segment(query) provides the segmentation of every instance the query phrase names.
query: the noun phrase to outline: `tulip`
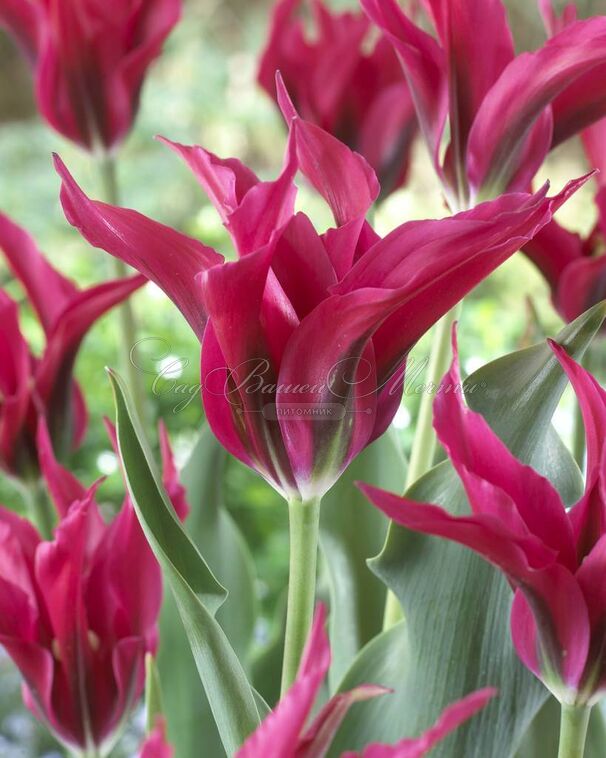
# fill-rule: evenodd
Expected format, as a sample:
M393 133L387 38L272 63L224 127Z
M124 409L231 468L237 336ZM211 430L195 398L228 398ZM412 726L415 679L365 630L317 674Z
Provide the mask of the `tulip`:
M408 171L411 148L417 125L414 107L401 67L389 43L385 39L371 40L370 22L363 14L351 12L334 13L320 0L309 3L298 0L278 0L274 8L269 36L259 66L258 81L271 98L277 101L275 73L279 69L298 110L305 119L320 126L366 158L378 176L383 198L405 183ZM311 5L313 28L311 36L304 27L302 14Z
M557 32L543 47L534 52L516 55L502 0L428 0L427 4L437 35L437 39L415 24L400 8L396 0L362 0L363 8L394 46L403 66L425 140L451 208L469 207L480 199L495 196L504 191L526 190L548 152L567 139L606 115L606 17L602 16L579 22L554 24ZM449 126L446 150L442 150L447 120ZM572 20L569 10L565 21Z
M159 54L165 39L180 18L181 0L90 0L86 3L76 0L0 0L0 25L13 35L31 64L34 72L36 96L40 112L47 122L62 135L87 150L101 149L107 151L117 147L130 131L138 109L140 93L148 67Z
M553 221L538 233L534 239L524 247L524 252L542 273L551 289L553 304L564 320L571 321L606 297L606 259L603 255L606 244L606 119L602 119L580 133L587 161L591 168L599 170L595 177L597 187L594 199L598 214L598 219L592 231L584 237L569 231ZM566 6L560 17L555 13L550 0L543 0L541 6L547 30L552 35L574 23L576 16L576 8L573 3Z
M39 468L36 446L36 431L40 418L46 418L55 448L63 453L81 443L86 427L86 407L81 393L72 376L74 363L81 343L87 332L101 316L144 284L146 280L139 276L113 281L81 290L50 265L27 232L5 216L0 213L0 247L10 268L23 287L44 331L45 344L41 357L33 356L20 330L17 305L6 293L0 290L0 349L2 357L0 361L0 467L15 479L30 481L37 479Z
M105 524L94 498L98 483L87 489L56 461L45 421L40 422L37 439L42 474L60 518L52 540L44 541L30 523L0 506L0 641L21 672L24 680L24 699L28 707L68 749L97 756L108 754L120 728L141 694L144 683L144 656L157 648L157 622L161 604L162 588L160 568L146 541L128 496L114 521ZM175 479L169 447L165 450L165 477L170 483Z
M207 419L215 435L229 452L262 475L289 503L291 531L291 573L283 690L293 681L313 612L320 500L350 462L367 445L385 431L399 406L406 354L425 331L470 290L548 222L553 213L584 180L573 182L553 198L546 197L546 187L535 194L513 193L451 218L407 223L381 239L364 218L380 190L376 176L366 161L324 130L298 117L279 78L280 104L290 128L283 169L277 180L262 182L237 159L222 159L198 146L168 144L186 161L218 210L239 254L238 260L226 263L212 248L130 210L91 200L84 194L58 158L56 164L63 180L61 198L68 221L89 241L142 272L164 290L181 311L202 343L202 395ZM319 235L306 215L294 212L295 175L299 169L331 208L337 226Z
M334 695L319 711L309 724L309 719L330 665L331 655L328 638L325 629L325 606L319 604L295 681L270 714L237 752L235 758L291 758L295 756L314 756L322 758L327 754L337 730L352 705L391 692L377 685L363 684L352 690ZM419 738L405 739L394 745L370 744L361 753L347 752L341 758L418 758L425 755L440 741L483 707L497 693L494 689L484 688L448 707L435 725Z
M89 242L132 265L162 288L179 307L202 343L203 402L211 428L230 453L255 469L286 498L307 500L324 495L353 457L387 428L398 406L404 355L442 314L550 220L552 214L582 181L570 183L563 192L549 200L545 188L535 194L513 193L451 218L405 223L381 240L363 217L379 192L376 176L366 161L327 133L297 116L289 102L281 99L291 128L283 171L275 182L262 182L236 159L222 160L202 148L169 143L185 159L219 211L241 257L227 264L212 248L132 211L91 200L83 193L58 158L57 167L63 178L62 201L67 218ZM294 213L294 175L299 168L328 203L337 225L320 236L304 213Z
M606 615L606 520L606 456L606 394L593 376L579 365L556 342L549 344L570 380L582 409L587 441L587 470L584 496L568 511L552 483L514 457L481 417L464 406L456 357L445 379L435 402L434 428L464 486L473 513L456 517L436 505L418 503L367 485L360 485L370 501L397 523L416 531L438 536L466 545L503 571L514 592L510 627L515 648L524 665L537 676L564 706L565 714L582 727L589 708L606 692L604 634Z

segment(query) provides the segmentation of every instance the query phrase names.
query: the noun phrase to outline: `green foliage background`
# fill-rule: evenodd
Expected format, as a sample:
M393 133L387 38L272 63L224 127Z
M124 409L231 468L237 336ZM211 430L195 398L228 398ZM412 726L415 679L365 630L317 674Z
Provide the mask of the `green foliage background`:
M152 69L144 90L140 114L134 131L119 155L119 178L122 203L195 236L227 255L234 255L220 220L188 171L154 136L160 134L187 143L199 143L222 156L238 156L264 177L274 177L282 162L284 127L273 105L255 84L256 60L266 32L271 4L268 0L188 0L182 22L168 41L164 55ZM0 208L32 233L53 263L82 286L104 279L111 273L108 256L89 247L65 221L58 200L58 179L51 166L51 152L58 152L87 191L100 196L100 182L90 158L47 129L36 116L28 70L8 38L0 35ZM167 422L180 463L186 459L203 418L197 390L199 346L179 313L154 286L149 286L133 298L143 342L140 357L153 416ZM485 282L467 299L459 331L464 368L468 373L489 360L556 331L561 323L551 307L546 286L531 265L518 254ZM286 509L279 499L260 479L232 460L227 467L226 503L245 535L255 558L258 577L257 592L264 614L256 632L260 651L271 636L273 616L285 584L287 556ZM87 397L91 423L85 444L73 459L73 469L86 484L104 474L109 474L101 492L109 513L119 505L124 489L100 418L113 414L111 391L102 368L117 365L117 319L112 314L97 325L83 345L76 371ZM19 706L19 677L4 657L0 662L0 756L51 756L52 745ZM440 216L446 213L422 144L417 142L410 185L390 198L376 214L376 225L382 233L409 219ZM537 181L549 178L555 189L586 170L578 144L570 144L553 153ZM534 3L505 0L521 47L531 48L542 41L542 30ZM587 233L596 219L591 186L585 187L560 213L559 220L573 229ZM410 446L418 400L414 384L409 387L396 426L404 451ZM298 203L324 228L330 223L327 211L303 184ZM22 326L38 349L42 339L39 327L23 301ZM565 439L571 432L571 402L567 394L555 422ZM21 508L17 493L6 482L0 482L0 502L14 509ZM0 261L0 284L22 302L22 293ZM134 753L139 727L136 723L121 745L125 755ZM428 352L426 339L416 347L412 359L421 362ZM604 12L602 1L577 3L587 11ZM179 378L162 377L163 369L181 364ZM334 3L354 7L354 1Z

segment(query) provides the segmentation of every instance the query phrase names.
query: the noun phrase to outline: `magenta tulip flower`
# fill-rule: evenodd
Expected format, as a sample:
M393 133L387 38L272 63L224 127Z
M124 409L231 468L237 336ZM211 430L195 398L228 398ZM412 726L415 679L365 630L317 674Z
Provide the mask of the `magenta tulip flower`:
M57 463L44 421L40 423L37 440L43 477L61 520L51 541L43 541L32 525L5 508L0 508L0 641L23 674L25 703L65 746L81 750L107 750L144 687L144 653L156 651L162 587L160 568L147 543L128 497L114 521L106 525L95 501L96 484L86 490L71 473ZM171 471L164 473L172 480Z
M334 695L309 722L312 711L330 665L331 655L328 638L325 629L325 608L319 604L295 682L270 714L237 752L235 758L292 758L296 756L313 756L321 758L326 755L335 735L349 708L355 703L386 694L391 691L376 685L361 685L352 690ZM404 740L394 745L373 744L366 747L361 754L351 752L343 753L343 758L421 758L436 744L483 707L497 692L487 687L461 700L446 710L437 723L419 738Z
M580 183L576 181L551 200L545 192L510 194L452 218L406 223L381 240L364 218L380 188L369 163L320 128L298 117L282 86L279 98L290 128L284 168L276 181L262 182L236 159L223 160L200 147L171 146L184 158L219 211L241 257L226 264L213 249L132 211L93 201L84 194L59 160L56 164L63 178L62 200L66 216L91 244L100 247L146 274L176 302L202 343L202 397L210 427L229 452L256 470L288 499L306 500L323 496L351 460L388 426L399 405L405 356L414 343L451 307L549 221L556 209ZM337 226L319 235L306 215L293 212L296 189L292 180L299 169L331 207Z
M599 216L591 233L584 238L567 230L554 221L541 230L524 248L524 252L535 264L544 276L551 289L553 304L564 320L572 321L583 312L606 297L606 258L602 255L606 245L606 119L602 119L580 133L587 161L591 168L599 170L595 177L597 188L594 200ZM543 0L541 7L548 33L553 35L576 21L576 7L572 4L567 5L560 17L555 13L550 0Z
M144 688L144 654L156 651L162 588L160 568L147 543L128 497L112 523L106 524L95 501L96 484L86 490L71 473L57 464L44 420L40 422L37 442L43 476L60 518L53 540L43 541L32 525L8 510L0 507L0 641L19 669L24 679L24 700L32 712L71 750L106 752ZM171 481L174 475L171 463L164 475Z
M585 237L570 231L553 221L545 227L528 243L524 246L523 251L541 272L550 288L552 301L556 309L564 320L571 321L606 297L606 258L603 254L606 247L606 187L604 173L596 174L598 187L595 197L595 202L598 212L598 219L591 233ZM588 131L600 134L600 144L606 148L606 121L601 121Z
M73 368L79 347L87 332L101 316L144 284L146 280L141 275L105 283L81 291L48 263L26 231L0 213L0 249L16 278L20 281L45 333L46 344L40 357L33 356L19 326L17 305L6 293L0 290L0 406L0 468L17 478L28 479L37 477L38 467L35 439L38 419L43 416L48 423L55 448L62 452L80 443L86 428L86 409L83 398L72 376Z
M182 0L49 0L0 0L0 23L13 35L33 67L38 108L46 121L63 136L88 150L114 148L123 140L131 128L137 112L140 93L147 69L160 52L164 41L179 19Z
M593 705L606 691L604 636L606 613L606 502L604 498L606 479L606 394L596 380L553 341L549 343L569 378L582 408L587 440L587 475L585 493L569 511L550 482L512 455L483 419L464 405L456 357L442 387L452 389L436 394L434 422L435 429L465 488L472 512L465 516L454 516L436 505L417 503L366 485L360 485L370 500L396 522L415 531L441 536L467 546L503 571L515 593L511 616L511 629L514 646L523 662L565 705Z
M379 177L382 198L401 186L406 180L412 143L417 130L415 110L401 66L389 43L384 39L373 40L369 20L359 12L334 13L320 0L278 0L274 8L269 36L259 65L258 82L277 103L275 72L279 70L298 110L303 118L321 127L364 156ZM313 28L310 32L306 27L304 15L308 9L312 13Z
M362 0L362 7L392 43L403 65L424 137L451 207L456 208L471 206L479 199L496 196L504 191L526 190L549 151L606 114L606 17L597 17L562 28L538 51L516 55L502 0L430 0L426 3L437 34L437 39L415 24L400 8L396 0ZM446 150L442 150L445 133L449 134Z

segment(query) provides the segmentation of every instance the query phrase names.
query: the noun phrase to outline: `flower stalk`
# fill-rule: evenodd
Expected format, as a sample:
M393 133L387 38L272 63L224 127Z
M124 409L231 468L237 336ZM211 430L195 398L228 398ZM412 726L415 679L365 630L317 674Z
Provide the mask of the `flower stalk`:
M118 308L118 315L120 326L120 336L119 340L122 364L132 395L138 415L144 425L148 419L145 398L145 390L141 375L131 358L131 352L137 341L137 324L133 308L130 300L125 300ZM111 154L103 153L98 162L104 197L107 202L112 205L119 205L120 197L117 179L116 160ZM130 270L123 261L117 258L112 258L113 274L117 280L128 276Z
M48 540L52 539L52 534L56 521L53 505L50 501L43 481L36 479L30 479L18 485L26 505L29 517L36 527L41 536L44 540Z
M585 750L585 745L591 708L586 706L575 706L562 704L561 710L560 735L558 758L583 758Z
M287 614L281 688L282 695L288 690L295 680L304 647L312 622L315 597L317 560L319 533L320 497L304 501L292 498L289 502L289 522L290 544L289 573Z

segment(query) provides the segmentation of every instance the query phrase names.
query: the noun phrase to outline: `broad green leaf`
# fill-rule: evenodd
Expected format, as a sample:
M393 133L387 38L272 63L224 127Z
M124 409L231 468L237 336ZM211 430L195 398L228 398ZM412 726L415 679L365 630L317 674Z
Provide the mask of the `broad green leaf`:
M260 721L255 695L238 658L214 615L226 599L226 592L216 579L177 518L159 481L147 443L131 408L124 383L115 373L109 372L116 406L117 420L116 424L119 449L124 465L127 486L141 525L170 587L190 644L198 671L206 692L226 754L232 755Z
M463 546L391 526L384 550L370 566L397 595L404 609L405 622L369 645L356 660L340 686L344 690L364 681L391 686L395 694L365 704L344 722L331 755L378 740L387 741L420 733L435 719L447 704L482 686L497 686L500 694L488 707L437 747L432 755L443 758L510 758L547 695L546 689L520 664L511 644L509 630L510 588L499 572ZM465 383L468 403L480 411L514 453L549 477L568 503L581 493L581 475L567 450L555 437L550 421L567 380L546 343L503 357L474 373ZM456 514L470 510L460 483L448 461L436 466L407 492L412 499L438 503ZM578 359L603 321L604 307L600 304L566 327L556 338ZM389 642L398 646L399 654L393 656Z
M256 653L252 663L252 677L255 688L266 698L268 703L275 705L280 697L282 664L283 660L286 618L287 595L285 590L279 599L272 623L269 631L268 640L261 650Z
M247 547L235 523L224 507L223 488L227 453L216 440L209 427L205 425L181 475L191 510L185 525L186 530L217 578L229 593L226 601L218 610L216 617L245 668L251 642L256 611L253 564ZM196 669L190 648L172 598L168 596L165 600L161 623L159 666L164 690L172 694L165 707L170 740L179 758L198 758L202 744L212 757L225 755L209 704Z
M322 501L321 518L321 547L328 572L330 596L330 635L333 658L330 674L330 687L334 689L361 648L382 630L386 591L385 586L369 571L366 560L377 554L384 543L388 524L386 517L369 503L355 485L355 481L365 481L392 491L404 491L406 464L394 434L388 432L363 451L349 467Z
M193 451L182 473L182 482L185 487L191 511L186 523L186 530L216 577L228 591L228 597L216 614L217 619L226 633L241 661L246 662L249 657L257 608L255 585L255 567L247 545L234 520L224 506L224 486L228 454L216 439L209 427L205 426Z

